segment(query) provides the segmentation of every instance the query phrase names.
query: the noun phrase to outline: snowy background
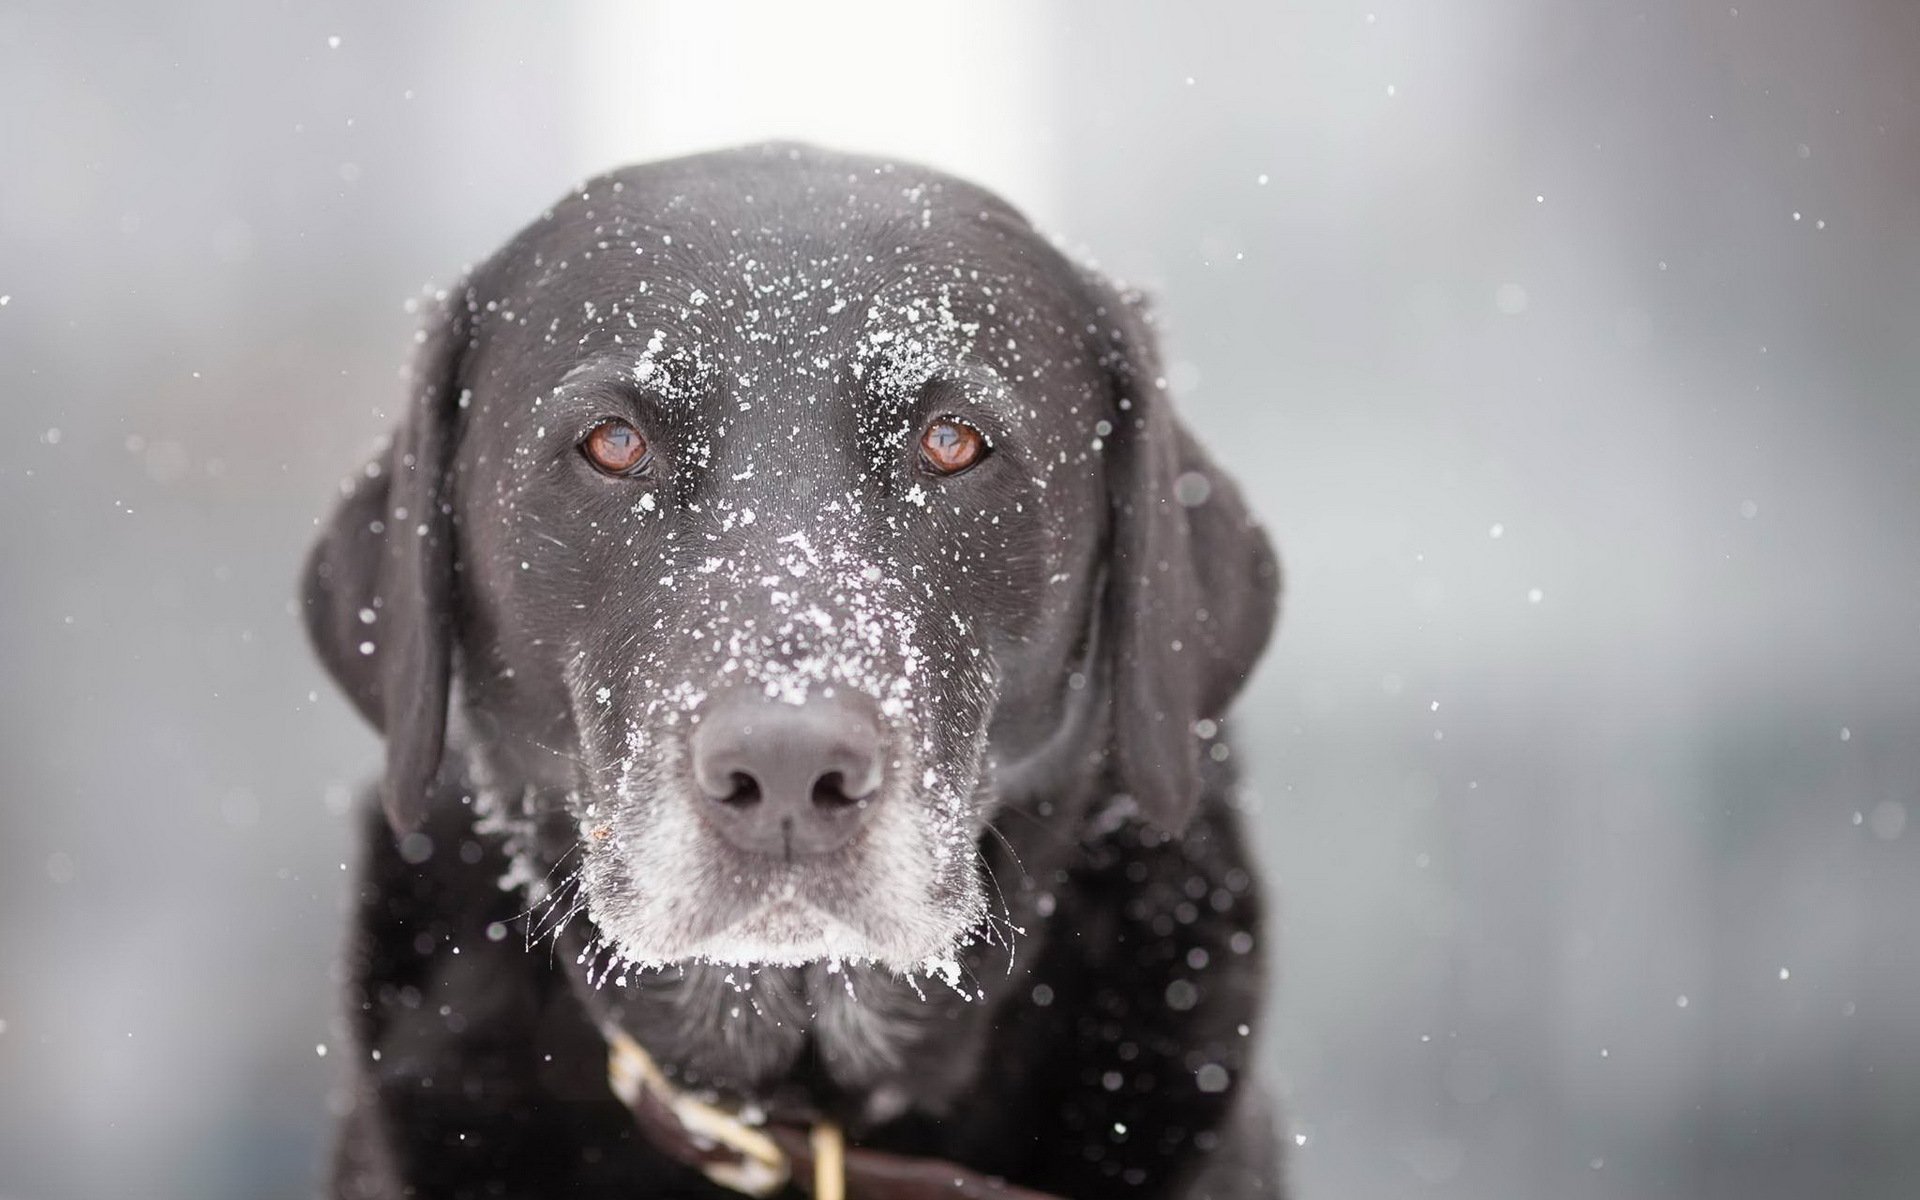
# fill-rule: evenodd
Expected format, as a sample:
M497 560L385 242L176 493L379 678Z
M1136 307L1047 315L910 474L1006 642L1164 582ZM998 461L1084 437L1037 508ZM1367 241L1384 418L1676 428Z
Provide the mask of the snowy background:
M1303 1198L1756 1200L1920 1195L1920 7L1905 0L1453 0L820 6L13 2L0 9L0 1122L3 1200L274 1200L311 1194L339 1059L331 960L342 925L348 794L376 765L377 745L320 677L292 617L296 569L314 520L396 406L413 292L487 253L576 178L619 161L779 133L933 161L997 186L1070 244L1159 294L1185 409L1264 512L1291 569L1287 616L1238 724L1286 932L1267 1049L1304 1141L1294 1160Z

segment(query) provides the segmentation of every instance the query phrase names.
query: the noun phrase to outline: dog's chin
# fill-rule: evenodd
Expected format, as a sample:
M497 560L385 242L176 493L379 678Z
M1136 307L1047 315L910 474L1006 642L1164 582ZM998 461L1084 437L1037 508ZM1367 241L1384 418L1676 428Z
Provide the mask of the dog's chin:
M661 939L612 933L622 958L643 968L692 963L747 967L795 967L820 962L875 965L906 974L953 958L973 921L893 921L881 928L866 928L798 898L786 897L768 902L722 928L683 938Z
M984 897L972 893L949 905L911 904L883 910L869 904L854 904L843 912L826 900L790 887L742 910L732 920L681 922L634 920L630 909L626 920L595 920L623 961L645 969L695 963L735 966L795 967L820 962L873 965L905 974L952 960L984 914Z
M871 962L898 968L907 968L929 958L941 958L952 952L954 939L949 938L915 947L891 939L879 940L819 908L799 900L783 899L772 903L693 945L686 958L721 965L756 966L799 966L820 961Z

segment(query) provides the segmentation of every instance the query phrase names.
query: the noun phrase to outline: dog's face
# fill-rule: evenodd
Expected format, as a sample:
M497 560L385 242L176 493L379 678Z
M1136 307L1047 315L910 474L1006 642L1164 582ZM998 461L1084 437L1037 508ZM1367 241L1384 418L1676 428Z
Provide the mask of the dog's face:
M336 676L389 737L388 811L403 829L417 822L440 752L454 680L481 773L524 789L579 849L581 898L617 957L636 963L870 960L901 968L948 956L985 912L975 849L987 822L1010 797L1101 773L1154 821L1177 829L1196 789L1197 721L1220 713L1267 637L1276 583L1271 554L1230 487L1171 422L1139 315L1063 259L999 200L946 176L805 151L774 147L632 169L586 184L476 272L429 329L414 406L392 452L348 500L313 560L309 607L317 643Z
M861 179L797 206L791 189L701 174L662 186L591 187L496 270L513 316L489 314L466 381L472 392L452 477L474 679L490 745L514 768L573 795L592 917L628 958L802 961L833 956L911 962L946 951L984 905L971 850L992 804L986 765L990 723L995 766L1017 770L1066 703L1107 521L1098 448L1111 413L1096 352L1082 336L1084 302L1056 272L1033 270L1041 246L1004 211L912 181ZM822 755L813 778L795 779L754 750L776 739L767 756ZM801 795L761 838L739 830L782 802L782 786Z

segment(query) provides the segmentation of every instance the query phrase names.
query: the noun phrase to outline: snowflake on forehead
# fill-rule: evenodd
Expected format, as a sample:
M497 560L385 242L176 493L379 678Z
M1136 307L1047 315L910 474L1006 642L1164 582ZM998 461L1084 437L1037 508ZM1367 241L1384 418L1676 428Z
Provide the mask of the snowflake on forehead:
M943 281L932 298L916 295L895 302L877 296L865 310L865 336L858 344L853 365L854 374L883 396L900 397L911 395L936 376L972 358L981 327L978 322L961 320L955 313L952 285Z

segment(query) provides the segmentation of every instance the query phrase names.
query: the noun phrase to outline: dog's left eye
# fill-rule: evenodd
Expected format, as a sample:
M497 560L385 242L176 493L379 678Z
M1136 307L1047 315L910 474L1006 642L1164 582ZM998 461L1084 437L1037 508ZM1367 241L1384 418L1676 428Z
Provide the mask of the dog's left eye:
M989 447L984 435L977 428L951 417L936 420L927 426L920 439L920 451L923 464L935 474L945 476L957 474L973 466L986 455Z
M608 420L594 427L580 443L580 451L597 469L609 475L622 476L633 474L645 466L650 457L648 441L640 432L625 421Z

